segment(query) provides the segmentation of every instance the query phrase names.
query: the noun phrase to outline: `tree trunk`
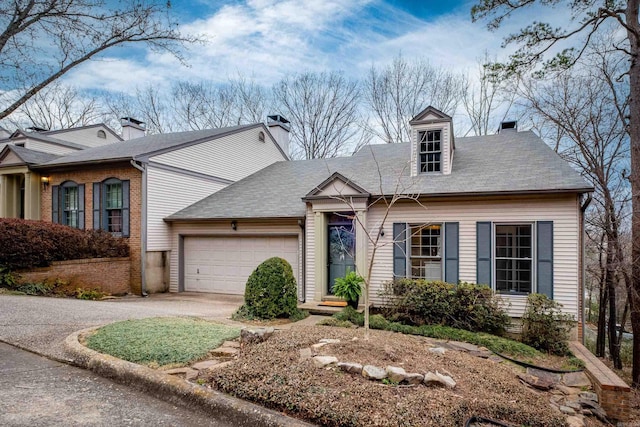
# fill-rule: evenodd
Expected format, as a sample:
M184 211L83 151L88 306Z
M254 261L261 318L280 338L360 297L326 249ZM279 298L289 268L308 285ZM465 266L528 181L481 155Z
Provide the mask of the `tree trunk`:
M606 279L605 280L606 273L600 280L599 298L598 323L597 327L596 350L596 357L605 357L606 325L607 299L608 289L605 283Z
M638 57L640 53L640 25L638 18L640 9L639 0L628 0L625 14L630 54L630 66L629 70L630 86L630 102L629 107L630 117L629 126L631 161L631 171L630 178L632 198L632 274L631 283L627 285L630 304L633 335L633 353L632 386L636 388L640 387L640 65Z

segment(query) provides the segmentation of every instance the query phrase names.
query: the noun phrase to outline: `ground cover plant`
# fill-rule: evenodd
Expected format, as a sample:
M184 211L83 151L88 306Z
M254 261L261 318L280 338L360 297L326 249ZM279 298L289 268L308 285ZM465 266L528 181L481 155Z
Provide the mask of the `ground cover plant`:
M225 341L237 338L240 332L239 328L214 323L203 320L190 318L148 318L144 319L123 321L104 326L86 338L86 345L91 349L135 363L155 367L173 364L180 365L199 360L205 358L210 350L217 348Z
M18 279L19 275L15 273L7 273L3 275L0 271L0 288L3 288L15 295L45 296L52 297L73 297L85 300L98 300L108 295L98 289L91 289L79 286L66 280L58 279L49 279L39 282L22 282Z
M549 409L549 395L531 390L519 382L514 371L521 368L505 363L498 364L460 352L448 351L441 356L428 352L427 347L435 341L424 337L372 330L370 340L364 341L361 330L318 326L279 331L267 341L243 349L241 362L208 373L205 379L213 387L225 392L321 425L332 426L462 426L470 415L480 415L512 422L516 425L537 426L565 426L564 416ZM320 354L335 356L339 360L384 367L390 365L403 367L407 372L423 373L437 370L453 377L457 383L454 389L423 386L399 386L370 381L358 375L352 375L333 368L316 368L311 360L300 357L300 350L308 347L324 338L341 339L340 343L327 345L318 350Z

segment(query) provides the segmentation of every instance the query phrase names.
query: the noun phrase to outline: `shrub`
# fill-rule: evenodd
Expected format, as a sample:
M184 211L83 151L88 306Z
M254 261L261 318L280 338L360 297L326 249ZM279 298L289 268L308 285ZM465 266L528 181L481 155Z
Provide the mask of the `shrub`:
M298 315L296 289L296 283L291 266L285 259L274 257L266 260L257 267L248 279L245 290L245 304L240 310L250 316L265 319L270 319L280 317L290 317Z
M59 224L37 221L2 218L0 222L0 265L10 270L24 269L47 266L53 262L74 259L106 257L122 257L130 255L127 240L114 237L109 233L101 230L80 230Z
M570 354L568 346L569 333L574 321L573 315L563 314L561 310L562 305L542 294L529 294L527 301L527 306L522 319L522 341L532 347L558 355L565 355Z
M364 326L364 314L360 313L352 307L348 306L339 312L334 314L333 317L342 322L349 322L354 325L360 326Z
M89 289L77 288L75 292L76 299L87 300L98 300L105 296L106 294L96 289Z
M438 281L428 282L422 280L400 279L386 284L385 289L382 294L385 299L385 314L391 321L405 323L416 326L427 325L443 325L465 330L502 335L510 322L510 318L501 306L501 302L488 286L463 283L456 285Z
M16 275L9 270L9 269L4 267L0 265L0 287L2 287L10 289L15 288L18 282Z

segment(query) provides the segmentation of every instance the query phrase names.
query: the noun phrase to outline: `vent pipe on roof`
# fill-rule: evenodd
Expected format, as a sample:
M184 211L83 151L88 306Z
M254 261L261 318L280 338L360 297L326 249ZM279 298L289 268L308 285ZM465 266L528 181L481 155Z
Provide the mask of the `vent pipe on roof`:
M268 115L267 118L267 125L271 134L275 139L278 144L286 155L289 158L289 142L290 122L286 119L280 115Z
M125 140L129 140L144 137L146 133L146 129L143 122L133 118L129 117L124 117L120 119L120 123L122 128L122 138Z
M501 133L507 131L511 131L516 132L517 130L517 121L503 121L500 125L499 130L498 128L498 133Z

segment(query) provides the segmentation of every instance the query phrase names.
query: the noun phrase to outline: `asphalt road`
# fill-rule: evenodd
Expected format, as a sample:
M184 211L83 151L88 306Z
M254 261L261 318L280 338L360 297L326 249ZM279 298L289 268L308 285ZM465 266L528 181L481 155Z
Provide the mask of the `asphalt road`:
M242 304L243 296L229 296L181 293L179 294L155 294L147 298L133 297L104 301L86 301L74 299L19 296L0 294L0 340L58 360L67 360L63 345L64 339L73 332L90 327L97 326L120 320L161 316L193 316L230 323L229 317Z
M91 372L61 363L0 343L0 425L5 426L218 426L222 427L230 425L221 423L202 413L167 403L95 375Z

